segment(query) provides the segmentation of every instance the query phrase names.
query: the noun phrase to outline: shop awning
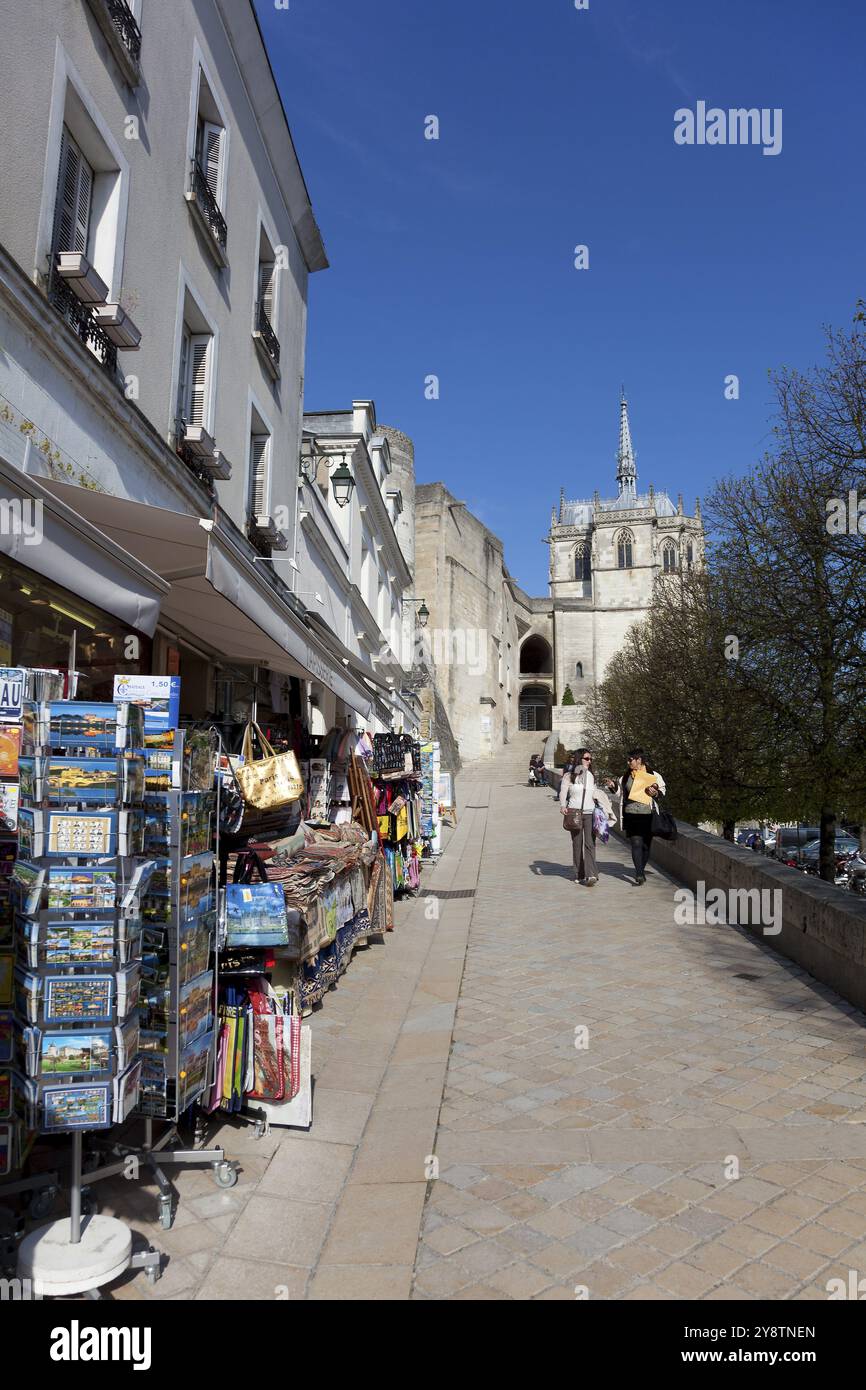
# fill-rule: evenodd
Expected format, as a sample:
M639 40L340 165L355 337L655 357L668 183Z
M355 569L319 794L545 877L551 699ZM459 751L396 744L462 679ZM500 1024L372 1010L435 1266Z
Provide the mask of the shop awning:
M319 680L366 720L372 707L369 694L345 674L299 615L279 594L232 534L231 525L219 517L202 518L45 480L45 486L84 512L91 521L134 555L144 558L170 586L161 603L162 622L172 622L225 658Z
M0 552L84 599L138 631L152 637L158 621L161 603L170 590L168 585L140 556L129 552L56 494L48 480L35 478L0 458L0 507L5 508L0 529ZM63 492L88 495L85 489L66 487Z

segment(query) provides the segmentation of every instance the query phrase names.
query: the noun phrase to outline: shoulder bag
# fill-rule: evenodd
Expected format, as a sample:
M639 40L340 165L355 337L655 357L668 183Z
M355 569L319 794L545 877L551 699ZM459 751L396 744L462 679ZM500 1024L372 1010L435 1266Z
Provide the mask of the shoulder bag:
M257 724L250 721L245 730L242 750L244 763L236 769L235 776L245 803L260 810L274 809L289 805L303 797L304 785L296 755L293 750L277 754ZM253 750L253 730L258 736L263 756L255 758Z
M582 828L584 810L586 799L586 785L584 782L583 787L583 796L580 809L567 809L563 818L563 826L570 833L578 831Z
M667 811L659 808L655 799L653 799L652 822L652 834L664 840L675 841L678 836L678 830L674 817Z

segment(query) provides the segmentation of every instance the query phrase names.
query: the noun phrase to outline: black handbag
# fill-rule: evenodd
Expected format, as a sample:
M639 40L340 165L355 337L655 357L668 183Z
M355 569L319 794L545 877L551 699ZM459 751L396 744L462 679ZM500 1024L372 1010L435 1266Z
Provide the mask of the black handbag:
M678 838L678 829L673 816L667 811L660 808L654 799L653 801L652 835L665 840L674 841Z

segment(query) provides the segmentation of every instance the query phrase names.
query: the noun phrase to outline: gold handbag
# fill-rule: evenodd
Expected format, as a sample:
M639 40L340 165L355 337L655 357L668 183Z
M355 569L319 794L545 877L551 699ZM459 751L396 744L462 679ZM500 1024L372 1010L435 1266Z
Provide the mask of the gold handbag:
M235 776L245 803L259 810L275 809L289 805L303 797L305 789L296 755L293 751L276 754L257 724L251 721L247 724L242 745L243 765L237 768ZM258 736L264 755L256 759L253 752L253 729Z

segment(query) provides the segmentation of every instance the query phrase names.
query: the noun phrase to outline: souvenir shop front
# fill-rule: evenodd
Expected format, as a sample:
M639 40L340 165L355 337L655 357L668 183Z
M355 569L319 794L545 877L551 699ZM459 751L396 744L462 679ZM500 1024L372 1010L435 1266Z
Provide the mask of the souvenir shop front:
M373 723L372 701L360 682L334 671L334 727L313 733L308 693L326 674L312 637L303 664L277 645L279 610L259 628L246 611L222 612L224 647L194 646L188 632L212 631L212 625L180 626L177 607L155 574L133 575L140 590L152 580L150 609L133 593L138 629L124 621L131 609L111 615L15 557L0 560L13 583L0 712L4 827L0 849L0 1211L27 1234L17 1253L19 1274L45 1267L39 1233L58 1225L73 1244L96 1238L98 1227L76 1225L83 1184L95 1212L100 1180L120 1173L132 1152L141 1157L143 1181L158 1181L160 1220L171 1226L175 1197L164 1170L183 1163L209 1166L219 1187L238 1179L230 1147L232 1124L308 1126L313 1123L309 1016L349 964L356 948L394 928L394 898L417 890L423 860L437 851L434 750L405 735L369 733L346 725ZM180 674L146 669L178 649ZM159 1277L159 1257L141 1256L149 1277ZM108 1281L92 1270L79 1290ZM197 684L194 661L207 662L208 674ZM110 665L111 651L130 657Z

